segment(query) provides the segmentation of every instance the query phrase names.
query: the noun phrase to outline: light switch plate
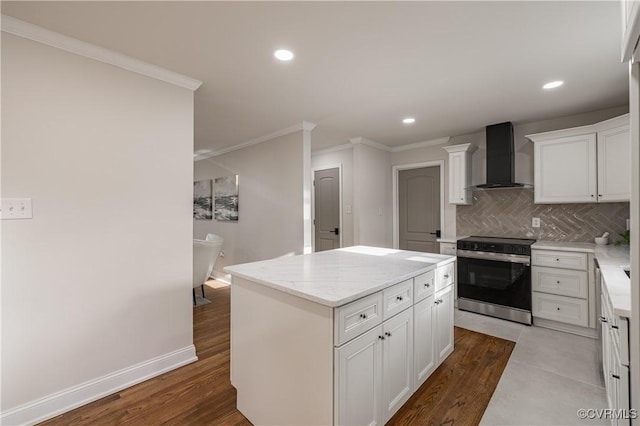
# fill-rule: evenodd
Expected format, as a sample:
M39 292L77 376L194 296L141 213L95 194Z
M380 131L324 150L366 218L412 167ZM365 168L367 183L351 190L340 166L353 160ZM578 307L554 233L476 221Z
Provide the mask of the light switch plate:
M2 198L0 201L0 219L4 220L15 219L32 219L32 202L31 198Z
M532 227L537 228L541 227L540 226L540 218L535 217L533 218L532 219Z

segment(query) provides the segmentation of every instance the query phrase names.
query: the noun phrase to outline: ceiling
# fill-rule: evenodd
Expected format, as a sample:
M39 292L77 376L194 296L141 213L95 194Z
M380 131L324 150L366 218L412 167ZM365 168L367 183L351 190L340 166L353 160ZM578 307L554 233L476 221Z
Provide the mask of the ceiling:
M203 85L195 92L195 150L219 151L307 121L317 124L311 135L313 150L346 143L350 138L362 137L393 147L479 131L489 124L506 121L519 124L628 104L628 67L620 61L621 15L618 1L452 2L329 2L12 2L2 1L2 13L113 50L203 81ZM272 52L281 46L291 49L296 57L289 63L278 62ZM565 85L549 92L540 88L545 82L564 79ZM403 125L400 120L408 115L417 118L413 125Z

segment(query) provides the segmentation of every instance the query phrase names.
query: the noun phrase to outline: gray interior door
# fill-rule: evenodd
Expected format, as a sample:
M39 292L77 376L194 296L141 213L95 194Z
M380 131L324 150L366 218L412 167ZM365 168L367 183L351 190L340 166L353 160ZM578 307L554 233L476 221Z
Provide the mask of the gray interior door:
M439 166L399 171L398 182L399 204L398 208L399 218L399 249L427 252L439 253L439 243L435 240L440 233L440 170Z
M339 177L339 168L331 168L333 169L320 170L314 172L315 210L315 252L340 248L340 225L339 208L340 198L339 190L340 186Z

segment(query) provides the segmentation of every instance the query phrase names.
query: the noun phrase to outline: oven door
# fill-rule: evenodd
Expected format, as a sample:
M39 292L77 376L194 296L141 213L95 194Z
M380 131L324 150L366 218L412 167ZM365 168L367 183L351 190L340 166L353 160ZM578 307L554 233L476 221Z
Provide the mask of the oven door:
M487 253L462 250L457 250L457 265L458 297L531 311L531 276L530 257L495 253Z

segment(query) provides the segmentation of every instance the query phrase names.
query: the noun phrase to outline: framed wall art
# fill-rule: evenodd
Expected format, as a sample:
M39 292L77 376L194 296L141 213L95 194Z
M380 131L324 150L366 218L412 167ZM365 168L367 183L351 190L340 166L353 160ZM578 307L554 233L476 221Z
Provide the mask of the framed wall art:
M215 219L219 221L238 221L238 175L233 175L216 178L214 183L215 205Z

